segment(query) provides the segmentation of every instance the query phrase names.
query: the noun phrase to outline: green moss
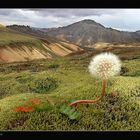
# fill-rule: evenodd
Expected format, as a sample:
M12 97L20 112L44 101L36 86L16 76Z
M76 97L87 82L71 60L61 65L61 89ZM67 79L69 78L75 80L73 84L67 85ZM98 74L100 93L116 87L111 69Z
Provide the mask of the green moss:
M104 98L100 101L94 104L81 104L76 108L81 117L78 120L74 119L75 115L71 118L69 113L64 114L59 110L65 104L69 105L72 102L78 99L95 99L101 95L102 87L102 82L95 79L90 75L87 69L90 59L85 57L81 58L75 57L69 58L61 58L53 60L47 61L45 60L33 61L26 65L26 63L21 64L17 63L13 65L2 65L3 68L10 69L9 72L1 71L0 74L0 92L1 96L0 103L0 130L140 130L140 105L139 98L135 98L133 97L139 95L139 90L137 90L139 87L140 79L138 75L134 76L135 77L122 75L123 76L117 76L109 80L107 83L106 93ZM35 98L39 98L47 101L47 98L53 103L53 107L49 109L49 106L43 106L32 112L26 113L16 112L12 110L17 106L24 105L28 103L30 99L34 99ZM123 62L123 66L128 68L127 74L134 72L139 70L140 61L136 60L127 60ZM117 96L111 96L112 91L118 92ZM39 70L33 72L31 68L39 68ZM17 69L21 68L21 70ZM58 85L55 87L54 85Z
M133 60L129 61L129 60L124 61L123 66L126 67L124 68L128 70L122 75L126 76L130 76L134 77L137 76L135 77L140 76L140 72L139 67L140 69L140 63L139 59L135 59L137 60Z

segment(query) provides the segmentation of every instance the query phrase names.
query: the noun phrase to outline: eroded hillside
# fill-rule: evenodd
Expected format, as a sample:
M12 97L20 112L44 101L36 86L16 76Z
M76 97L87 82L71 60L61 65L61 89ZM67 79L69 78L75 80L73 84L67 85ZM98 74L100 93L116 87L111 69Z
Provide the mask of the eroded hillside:
M40 38L26 34L22 33L9 29L6 28L2 26L0 29L0 62L16 62L32 60L37 59L50 59L61 56L64 56L76 51L82 50L81 48L75 45L61 41L56 40L48 38Z

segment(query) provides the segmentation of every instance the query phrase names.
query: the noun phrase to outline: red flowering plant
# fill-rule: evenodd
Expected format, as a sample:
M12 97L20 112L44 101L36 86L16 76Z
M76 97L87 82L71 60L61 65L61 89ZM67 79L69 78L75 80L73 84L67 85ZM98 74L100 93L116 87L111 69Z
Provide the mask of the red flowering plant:
M52 109L53 103L50 99L49 100L47 96L45 99L41 100L37 98L36 98L32 100L31 101L32 105L33 105L36 111L46 111L47 109L47 111L51 109ZM46 101L47 101L47 102L46 103Z
M50 106L48 103L47 104L45 99L44 101L38 98L33 98L35 99L30 99L26 104L26 105L19 106L14 108L14 111L19 112L30 112L35 110L38 111L48 110L50 107ZM49 103L48 99L47 100Z
M38 98L34 98L36 99L31 99L30 101L32 105L38 105L42 103L42 102L43 101Z
M34 110L33 107L25 105L23 106L19 106L14 108L14 111L19 112L30 112Z

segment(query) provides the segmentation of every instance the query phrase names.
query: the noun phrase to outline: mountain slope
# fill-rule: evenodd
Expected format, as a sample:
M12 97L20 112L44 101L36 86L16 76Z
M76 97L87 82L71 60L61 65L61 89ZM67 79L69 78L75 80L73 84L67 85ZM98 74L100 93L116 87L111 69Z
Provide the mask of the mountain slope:
M61 41L56 40L52 38L41 38L27 34L19 32L19 31L12 30L8 28L3 27L1 28L0 29L0 62L15 62L32 60L37 59L51 59L56 57L68 55L70 53L77 51L82 50L82 49L75 45Z
M77 22L73 24L63 27L56 28L45 30L43 31L47 32L47 34L53 37L64 40L64 41L68 41L77 45L79 45L82 47L94 47L94 44L98 42L106 42L111 43L115 42L119 43L134 42L139 42L140 40L140 36L138 33L134 32L128 32L120 31L110 28L106 28L102 25L92 20L83 20L78 22Z
M32 27L32 29L30 26L20 25L8 25L10 26L6 26L6 28L14 30L19 32L22 33L28 34L39 37L44 37L44 38L48 37L47 33L46 33L42 31Z

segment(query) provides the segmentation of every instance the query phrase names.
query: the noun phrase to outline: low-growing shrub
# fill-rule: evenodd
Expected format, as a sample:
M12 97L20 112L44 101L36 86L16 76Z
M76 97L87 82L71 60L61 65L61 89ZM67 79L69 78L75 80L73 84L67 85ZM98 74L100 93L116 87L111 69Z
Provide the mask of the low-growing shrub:
M34 82L35 86L36 87L31 87L32 91L38 93L46 93L47 91L55 89L57 86L57 81L52 78L47 78L49 77L46 78L38 79Z
M28 92L29 94L29 92L34 93L46 93L48 91L55 89L58 85L56 80L52 78L48 77L44 78L36 78L31 75L26 75L28 76L20 77L20 76L16 78L16 82L17 80L20 84L18 86L18 91L22 93Z
M120 75L125 75L128 71L129 73L129 69L126 67L121 67Z

